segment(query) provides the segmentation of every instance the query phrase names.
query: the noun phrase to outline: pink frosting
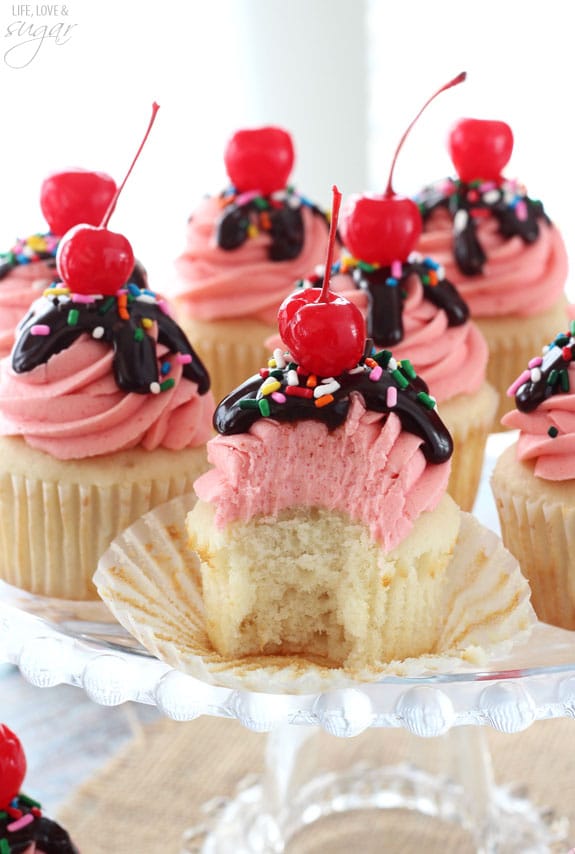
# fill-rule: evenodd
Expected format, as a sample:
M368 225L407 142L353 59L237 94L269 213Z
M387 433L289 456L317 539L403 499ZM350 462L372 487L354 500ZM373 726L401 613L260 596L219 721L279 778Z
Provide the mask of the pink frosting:
M176 262L177 280L170 293L189 314L200 320L210 320L232 318L250 318L274 325L279 305L292 290L295 282L325 261L328 229L324 219L303 205L305 237L302 251L296 259L284 261L273 261L268 258L269 236L264 233L247 239L241 247L230 251L219 248L215 239L215 224L223 211L219 197L205 198L188 224L186 249Z
M501 422L507 427L520 430L517 446L517 456L521 461L534 460L534 475L545 480L560 481L575 479L575 392L552 394L531 412L522 412L515 409L505 415ZM575 389L575 367L572 363L568 369L571 389ZM554 438L548 436L549 427L556 427L560 433Z
M158 357L171 362L170 376L176 381L173 387L158 394L125 393L116 385L112 368L113 351L111 347L82 334L73 344L30 372L17 374L12 370L9 358L0 363L0 435L22 435L28 444L61 459L81 459L136 447L152 450L159 447L177 450L204 444L212 433L211 425L214 403L211 392L199 396L196 383L182 378L182 366L158 344Z
M480 243L487 257L483 273L476 276L466 276L460 270L453 257L453 223L447 211L438 208L426 222L417 250L443 265L446 277L456 286L470 308L473 317L509 316L532 316L551 308L561 296L565 285L568 269L567 254L559 229L539 219L540 235L535 243L527 244L519 237L504 238L499 232L497 220L493 217L486 217L480 221L477 232Z
M375 539L387 550L394 548L406 537L420 514L435 507L445 492L451 463L428 464L420 448L421 438L402 430L398 417L366 411L361 396L354 392L346 422L331 432L322 422L310 420L284 425L266 417L255 423L246 434L214 437L208 444L208 458L215 467L196 481L195 489L200 499L216 504L216 525L221 528L235 520L248 521L257 514L275 515L284 509L295 507L319 507L338 511L366 525Z
M460 394L473 394L479 390L485 379L488 356L488 349L485 339L474 323L468 322L459 326L448 326L447 314L424 297L424 288L415 274L406 283L407 296L403 311L404 339L392 348L394 357L399 360L409 359L417 372L427 383L433 396L440 403ZM354 287L348 275L340 274L331 279L331 289L355 303L366 315L368 298L364 292ZM271 350L283 346L280 336L276 335L269 338L265 343Z
M43 290L56 279L56 271L54 267L50 267L46 261L37 261L15 266L4 278L0 279L0 358L5 356L11 351L14 341L14 331L27 312L33 301L42 295Z

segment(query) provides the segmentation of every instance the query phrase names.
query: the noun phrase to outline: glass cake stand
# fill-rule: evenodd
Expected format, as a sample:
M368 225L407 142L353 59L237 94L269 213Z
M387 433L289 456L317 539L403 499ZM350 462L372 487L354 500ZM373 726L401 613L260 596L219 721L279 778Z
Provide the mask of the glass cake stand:
M203 715L237 719L245 728L267 734L266 767L260 778L242 781L232 796L207 805L205 823L186 833L183 851L207 854L245 854L287 851L295 834L327 816L359 810L410 809L442 821L453 822L468 831L478 852L566 852L567 822L531 804L524 791L495 785L485 734L487 725L503 733L518 733L541 719L575 717L575 633L538 623L527 641L483 668L410 678L388 676L376 682L310 694L262 693L207 684L148 655L110 616L103 605L91 605L83 614L65 603L44 602L0 583L0 660L16 665L26 680L41 688L64 684L80 687L96 703L112 706L129 701L154 705L169 718L185 722ZM402 728L415 736L415 759L424 740L443 738L442 754L448 759L446 767L427 770L410 761L390 765L375 756L359 763L343 763L335 770L323 767L321 737L347 739L377 729L382 736ZM491 436L486 465L486 477L493 460L509 436ZM394 850L380 842L378 850Z

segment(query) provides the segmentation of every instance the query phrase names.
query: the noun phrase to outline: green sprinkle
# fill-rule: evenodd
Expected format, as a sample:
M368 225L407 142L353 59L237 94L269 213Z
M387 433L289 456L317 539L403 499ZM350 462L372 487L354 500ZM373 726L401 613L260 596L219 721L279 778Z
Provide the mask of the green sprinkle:
M174 387L175 383L175 379L173 377L165 380L161 383L160 384L160 389L162 392Z
M564 334L560 334L553 340L556 345L561 347L569 343L569 338L568 336Z
M386 368L389 362L392 357L392 352L385 349L381 351L373 354L374 360L383 367Z
M27 806L32 807L41 808L41 803L35 800L24 794L19 793L18 797L21 802Z
M287 367L288 370L296 370L298 366L296 362L290 362Z
M421 276L421 281L423 285L429 285L430 281L429 276L426 274L425 274Z
M257 401L259 410L263 417L268 417L271 412L269 401L265 397Z
M401 362L401 367L404 373L412 380L416 379L417 375L415 370L412 364L409 359L403 359Z
M68 312L67 319L67 324L71 326L77 325L79 318L79 311L76 309L72 309Z
M430 409L434 409L436 402L433 397L422 391L417 393L417 397L426 407Z
M360 260L359 260L357 264L358 267L366 272L372 272L376 270L377 266L373 264L370 264L364 261Z
M548 435L552 438L558 437L557 436L559 431L558 430L555 426L551 426L548 430Z
M554 385L558 379L559 373L556 369L552 369L549 374L547 380L547 385Z
M570 333L573 337L575 334L575 320L571 320L569 330L570 328Z
M259 210L265 210L269 208L269 203L265 198L261 197L256 197L253 201L255 207Z
M279 380L283 380L283 371L280 369L276 369L271 371L270 370L269 376Z
M115 305L116 301L115 297L110 296L101 305L98 310L99 314L105 314Z
M569 376L567 370L562 370L560 373L562 390L565 392L568 392L570 388Z
M404 389L409 386L409 381L402 373L399 369L395 369L395 370L391 372L391 376L395 379L400 388Z
M11 847L7 840L5 838L1 838L3 839L0 839L0 854L10 854Z
M144 339L145 335L144 330L140 327L139 327L135 329L134 334L134 340L140 342Z
M0 820L3 820L9 817L7 812L2 810L1 812L0 810Z
M259 409L258 401L250 398L244 398L239 401L239 406L241 410Z

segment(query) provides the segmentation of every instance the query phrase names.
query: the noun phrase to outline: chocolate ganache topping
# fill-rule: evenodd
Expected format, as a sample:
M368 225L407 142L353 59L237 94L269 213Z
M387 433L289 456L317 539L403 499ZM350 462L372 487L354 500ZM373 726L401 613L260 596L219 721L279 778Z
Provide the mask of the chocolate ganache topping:
M29 849L30 845L35 844L37 848L46 854L79 854L78 850L71 840L67 832L57 823L43 816L41 810L41 804L21 793L10 802L10 806L0 811L0 854L21 854Z
M116 384L124 391L144 394L164 391L174 386L174 379L169 377L170 363L166 359L160 365L156 352L156 340L146 332L156 324L158 343L165 346L183 366L183 377L196 383L200 394L206 393L210 385L208 373L183 332L169 315L166 302L152 291L131 282L112 296L89 296L71 293L66 286L55 283L45 290L43 296L34 302L28 314L20 324L12 354L12 367L17 374L31 371L57 353L68 348L84 332L114 347L113 365Z
M48 266L54 268L54 278L57 279L56 264L55 259L59 241L58 237L49 232L45 234L35 234L23 239L18 239L14 247L7 252L0 254L0 280L4 278L17 266L45 260Z
M224 250L231 251L240 247L251 237L263 232L268 233L271 239L268 251L270 260L275 261L291 260L299 256L304 244L305 234L302 208L306 207L327 222L326 215L316 206L295 192L292 187L267 195L245 192L238 195L234 189L229 190L220 195L224 209L220 218L216 225L216 238L218 246Z
M366 354L356 368L334 377L321 378L304 372L280 349L276 349L268 367L249 379L225 398L216 409L214 416L214 427L223 435L245 433L261 417L269 417L281 422L313 419L323 422L330 430L339 427L346 420L352 393L360 394L368 410L386 414L393 412L400 418L403 429L421 437L423 455L431 463L441 463L450 459L453 449L451 436L435 409L435 400L428 393L428 387L416 373L409 360L396 361L388 350L373 352L372 341L366 343Z
M506 239L517 235L527 244L534 243L539 235L539 219L550 223L541 202L528 197L524 188L515 181L504 180L500 182L476 180L468 183L453 179L445 179L423 189L416 199L425 222L436 208L445 208L449 213L453 222L454 256L461 271L467 275L480 274L487 259L477 235L477 222L485 216L492 215L497 219L500 233Z
M379 266L346 256L332 266L331 277L338 275L348 275L354 286L367 293L368 299L366 322L368 336L380 347L391 347L404 339L403 308L406 293L405 285L410 276L417 275L423 286L423 297L446 313L449 327L465 324L469 316L469 308L455 288L445 277L443 268L431 258L424 258L414 251L405 262L396 262L390 266ZM298 282L296 287L322 287L323 275L315 274Z
M533 358L529 363L528 367L515 381L508 390L509 397L515 395L515 402L518 410L525 412L530 412L534 410L545 400L553 395L569 392L570 384L568 368L575 358L575 321L572 321L570 331L558 334L552 343L544 348L543 356Z

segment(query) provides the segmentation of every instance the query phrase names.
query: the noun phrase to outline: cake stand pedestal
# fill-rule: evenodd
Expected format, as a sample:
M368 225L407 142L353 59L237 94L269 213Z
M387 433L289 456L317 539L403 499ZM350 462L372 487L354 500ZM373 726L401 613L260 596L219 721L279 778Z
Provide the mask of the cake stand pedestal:
M458 823L470 833L477 851L520 854L555 851L566 853L566 823L533 806L523 793L495 786L483 730L488 725L504 733L518 733L538 720L575 716L575 634L538 623L528 641L482 670L413 678L387 677L378 682L311 694L268 694L207 684L139 651L126 649L127 640L104 624L74 623L69 614L61 627L53 613L50 621L8 603L6 590L0 591L0 659L18 666L25 679L41 688L67 683L82 688L93 701L107 706L132 701L155 705L171 719L187 721L204 714L235 719L251 730L268 733L266 769L259 780L244 781L231 798L220 800L206 816L206 825L187 834L184 851L219 854L292 851L290 840L310 824L335 813L362 810L409 809L437 819ZM384 745L386 734L402 727L415 737L413 751L417 760L426 742L442 739L442 766L426 770L414 762L389 765L376 755L358 764L347 761L344 754L339 769L324 769L321 738L340 739L343 752L367 731L377 729L376 740ZM386 850L384 838L375 850Z

